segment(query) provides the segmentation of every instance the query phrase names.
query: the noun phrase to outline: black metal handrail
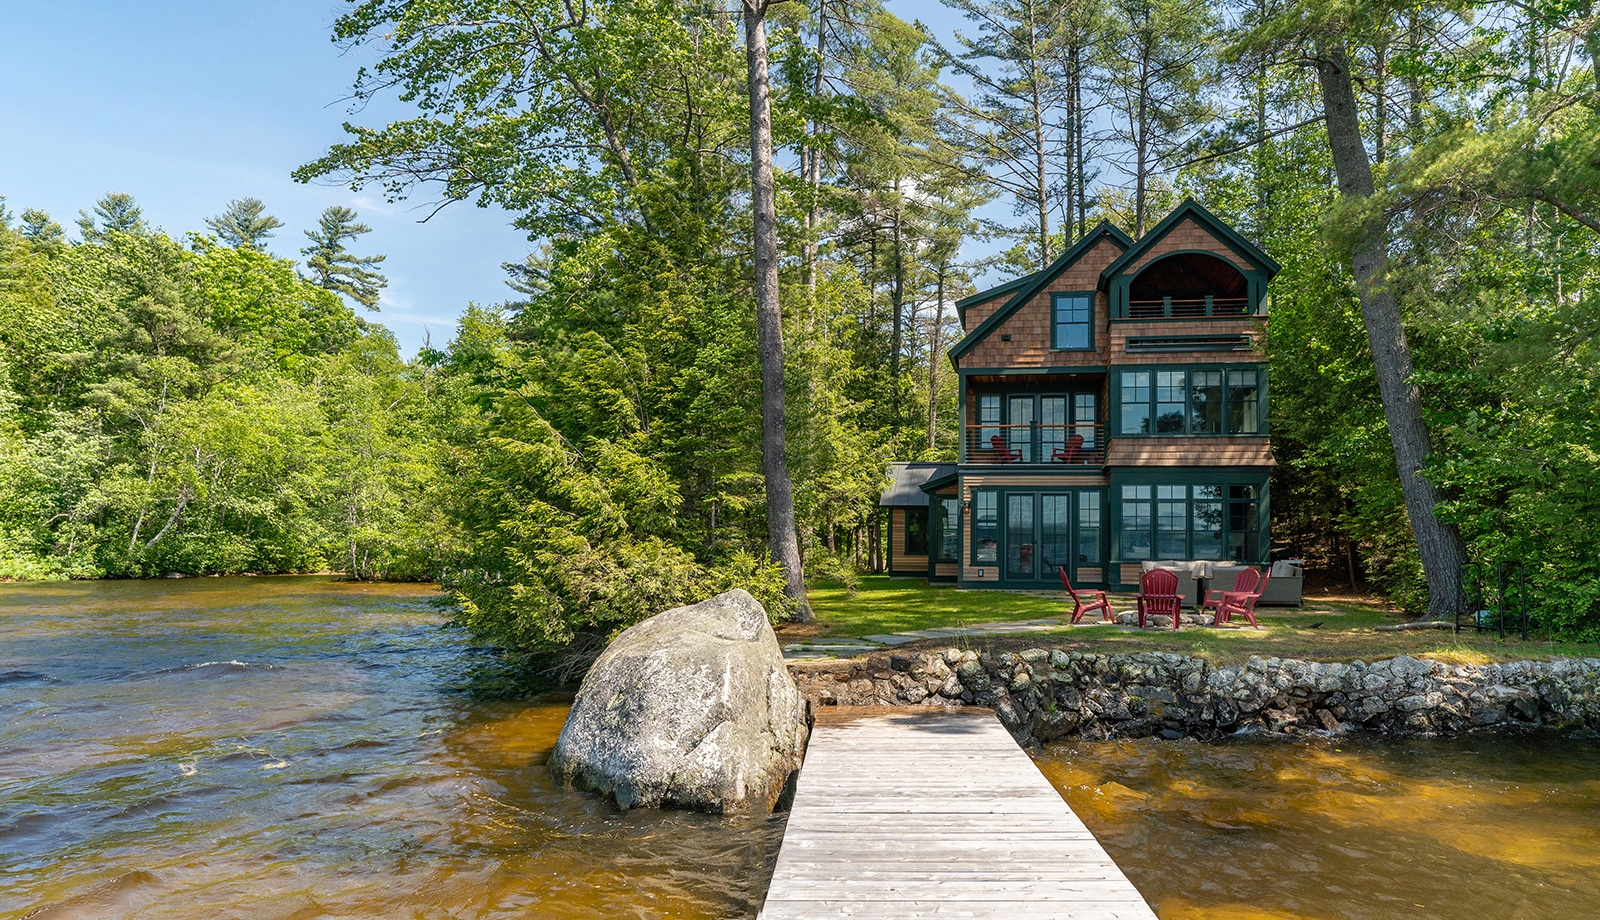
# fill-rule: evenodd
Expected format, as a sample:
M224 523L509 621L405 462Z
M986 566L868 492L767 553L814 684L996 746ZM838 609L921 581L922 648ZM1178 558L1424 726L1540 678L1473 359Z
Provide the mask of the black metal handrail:
M1036 464L1082 466L1102 466L1105 461L1105 426L1097 424L1054 424L1028 423L1024 424L980 424L967 426L965 436L965 462L971 464Z
M1524 568L1521 560L1504 559L1496 563L1496 604L1493 610L1488 609L1484 581L1484 571L1481 563L1469 562L1461 567L1465 605L1456 614L1455 631L1458 635L1465 626L1477 631L1496 630L1500 639L1506 638L1506 621L1509 613L1519 614L1521 639L1526 642L1529 637L1530 617ZM1516 592L1514 611L1507 592L1514 584Z
M1249 311L1249 298L1221 298L1208 295L1194 298L1166 298L1129 301L1129 318L1139 319L1160 318L1185 318L1246 315Z

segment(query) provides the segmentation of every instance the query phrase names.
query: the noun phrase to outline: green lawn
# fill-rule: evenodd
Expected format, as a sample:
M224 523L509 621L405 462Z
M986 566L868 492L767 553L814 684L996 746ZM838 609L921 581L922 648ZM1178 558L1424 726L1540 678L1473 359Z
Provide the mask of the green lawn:
M858 592L852 596L842 585L823 585L808 592L821 635L853 637L939 627L1042 618L1069 614L1073 607L1064 592L1023 592L988 590L960 590L951 585L930 585L923 579L893 579L881 575L860 577Z
M1308 599L1304 608L1262 608L1257 615L1264 629L1254 630L1237 617L1238 629L1186 628L1178 631L1096 627L1068 627L1013 636L971 637L961 640L924 640L907 647L932 649L953 645L998 651L1038 647L1059 647L1101 652L1160 650L1199 656L1219 664L1243 661L1253 655L1331 660L1374 659L1407 654L1465 664L1559 656L1600 658L1600 644L1499 640L1491 633L1458 635L1446 630L1376 631L1374 627L1403 622L1405 618L1376 601ZM939 627L1065 616L1072 607L1064 592L1018 592L994 590L964 590L919 580L864 576L855 595L838 586L824 586L809 592L821 636L853 637ZM1119 612L1134 610L1133 596L1112 594L1112 607Z

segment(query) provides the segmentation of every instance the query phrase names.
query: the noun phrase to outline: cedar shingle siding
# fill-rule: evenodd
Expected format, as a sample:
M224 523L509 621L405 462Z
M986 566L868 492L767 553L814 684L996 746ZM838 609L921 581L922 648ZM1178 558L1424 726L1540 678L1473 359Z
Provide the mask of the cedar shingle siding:
M1059 585L1052 567L1065 564L1081 584L1135 585L1145 558L1183 546L1250 563L1265 563L1269 547L1268 474L1274 463L1267 424L1265 287L1279 267L1270 257L1197 204L1188 200L1138 242L1103 223L1038 272L962 301L965 336L949 352L959 372L964 444L973 449L938 486L939 493L954 489L961 499L961 562L935 568L967 585L1038 589ZM1255 368L1260 389L1237 402L1259 413L1260 436L1145 434L1118 437L1121 390L1111 382L1121 368L1165 370ZM1093 292L1092 350L1057 350L1053 341L1053 294ZM987 508L998 508L998 561L974 562L974 513L980 493ZM1114 299L1125 314L1140 283L1170 292L1166 318L1111 319ZM1169 531L1141 530L1156 502L1164 502L1169 524L1174 501L1197 505L1177 544ZM896 506L889 517L894 571L927 570L927 556L905 557L904 511ZM1159 413L1207 411L1199 390L1173 397L1170 388L1153 402ZM990 436L999 432L1011 443L1035 443L1029 463L1001 461L1006 455L987 448ZM978 395L1001 396L1005 429L977 427ZM1156 280L1138 281L1139 274L1159 260L1191 251L1215 256L1240 275L1204 257L1174 263ZM1099 438L1086 463L1078 453L1057 450L1071 433ZM1070 414L1092 404L1095 419L1044 417L1066 405ZM1209 313L1213 296L1221 308L1215 316L1182 315L1201 303ZM1216 525L1212 502L1228 502L1227 523ZM1199 508L1207 508L1203 533Z

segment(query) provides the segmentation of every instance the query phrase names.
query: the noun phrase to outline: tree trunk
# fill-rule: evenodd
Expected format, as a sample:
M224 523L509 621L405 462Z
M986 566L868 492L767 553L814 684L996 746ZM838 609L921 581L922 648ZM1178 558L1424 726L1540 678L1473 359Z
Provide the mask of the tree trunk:
M821 152L818 140L821 132L821 124L813 118L809 126L809 142L804 152L803 160L809 197L806 215L806 236L803 256L808 299L808 309L814 317L818 310L817 289L817 276L819 253L819 218L820 166ZM824 78L827 23L827 0L818 0L817 7L816 68L812 89L814 97L820 97L827 85Z
M1148 44L1142 46L1145 57L1140 63L1140 83L1137 102L1135 145L1136 165L1135 188L1135 239L1142 238L1145 232L1146 214L1147 153L1148 147L1148 112L1150 69Z
M1048 265L1052 257L1048 211L1048 156L1045 117L1045 105L1042 94L1038 48L1038 28L1035 5L1031 3L1027 6L1028 24L1028 43L1030 52L1028 65L1032 68L1030 81L1034 136L1036 200L1041 266Z
M1460 570L1467 557L1458 530L1435 517L1436 489L1420 472L1431 450L1430 436L1423 418L1419 391L1410 381L1412 363L1396 299L1385 278L1387 255L1386 229L1381 216L1364 218L1367 222L1352 248L1352 267L1407 510L1430 593L1427 620L1452 616L1464 603ZM1318 45L1317 68L1324 105L1328 138L1341 198L1354 202L1370 197L1374 191L1373 175L1360 132L1352 80L1343 47Z
M936 303L929 347L928 400L928 455L931 460L935 457L938 410L938 376L943 316L943 305L948 264L947 260L941 260L937 274L936 289Z
M753 192L753 241L759 360L762 385L762 463L766 489L769 543L786 579L786 594L797 604L796 620L805 623L813 619L805 594L791 484L786 462L784 355L781 306L779 301L778 250L766 31L764 21L768 0L745 0L743 9L746 38Z
M890 292L892 309L890 370L891 404L893 422L891 430L897 442L900 434L903 418L902 409L900 368L904 334L904 322L903 318L906 269L903 248L903 213L898 206L891 214L893 221L893 276ZM896 179L894 187L897 199L901 191L900 180Z

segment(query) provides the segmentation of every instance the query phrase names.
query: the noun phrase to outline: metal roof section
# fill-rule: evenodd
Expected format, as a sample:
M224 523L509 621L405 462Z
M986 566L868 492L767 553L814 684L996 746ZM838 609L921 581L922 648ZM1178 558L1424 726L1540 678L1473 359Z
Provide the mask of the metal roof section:
M928 493L923 491L923 486L933 481L955 476L958 464L938 462L896 462L891 464L889 471L891 486L881 494L879 504L883 507L929 507Z

